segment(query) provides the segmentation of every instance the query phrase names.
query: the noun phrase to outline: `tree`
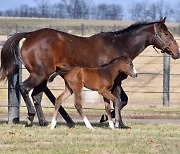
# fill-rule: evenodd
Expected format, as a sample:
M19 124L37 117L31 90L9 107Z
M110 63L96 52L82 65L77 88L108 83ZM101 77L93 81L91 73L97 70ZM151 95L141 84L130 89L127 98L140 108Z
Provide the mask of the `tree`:
M24 17L28 17L29 15L29 6L27 5L21 5L19 9L19 16Z
M123 18L123 9L121 5L113 4L109 4L111 5L103 3L98 5L97 6L94 11L93 17L94 19L109 20L122 20Z
M89 15L90 11L89 13L91 6L91 1L89 0L62 0L63 3L65 7L69 18L74 19L88 19L89 17Z
M180 2L179 1L176 5L174 12L174 15L173 16L176 22L180 22L180 8L179 10L180 6Z
M62 3L55 3L57 4L53 4L52 7L53 8L52 11L52 17L57 18L66 18L67 14L65 7Z
M35 0L35 1L38 5L38 11L40 12L38 12L40 17L49 17L51 13L51 7L48 0Z
M129 13L130 11L131 18L130 16L131 20L138 21L142 21L147 20L149 16L148 13L149 15L148 7L148 3L146 2L135 2L137 3L133 3L133 5L131 7Z

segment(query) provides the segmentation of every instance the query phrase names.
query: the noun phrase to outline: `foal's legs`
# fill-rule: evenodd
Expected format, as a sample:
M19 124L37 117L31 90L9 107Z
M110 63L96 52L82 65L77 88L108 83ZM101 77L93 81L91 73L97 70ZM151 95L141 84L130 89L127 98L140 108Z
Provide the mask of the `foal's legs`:
M91 124L87 118L84 114L82 107L82 94L83 84L81 80L82 79L76 78L75 81L74 80L72 84L70 80L68 83L74 94L75 100L74 104L77 110L84 122L86 126L87 127L92 130L94 130L94 129Z
M54 129L56 125L57 121L57 119L58 111L62 103L70 96L71 96L72 92L66 85L65 88L65 89L61 95L60 93L60 95L57 99L55 103L55 109L53 115L52 121L51 122L51 127L50 125L51 129Z
M34 88L32 93L32 97L35 107L39 122L40 125L42 126L46 126L48 123L45 118L42 110L41 103L43 92L45 85L46 87L47 82L46 80L44 81L39 85Z
M74 91L75 99L75 106L77 110L84 122L86 126L87 127L92 130L94 130L94 129L91 124L87 118L84 114L82 107L82 95L81 94L82 90L78 91Z
M108 116L109 124L110 128L114 129L114 125L112 121L111 110L110 103L109 99L110 100L113 102L114 102L115 105L118 104L118 99L114 96L112 95L110 91L106 88L102 88L98 90L99 94L100 94L104 97L105 97L107 101L105 103L106 111ZM119 118L118 115L115 119L115 123L117 123L118 120L119 122Z
M112 92L114 96L116 96L117 99L118 97L119 103L118 101L119 107L119 113L118 111L119 115L119 120L120 118L119 123L119 128L126 129L131 128L125 125L124 124L122 120L121 111L124 106L127 105L128 99L127 95L126 94L122 88L121 85L121 82L119 82L120 85L114 85L113 88ZM107 116L104 114L103 116L102 114L102 118L101 116L100 122L103 122L107 120ZM115 111L114 109L111 113L113 119L115 116ZM109 103L109 100L104 98L104 101L107 103Z
M44 76L38 76L38 75L34 73L30 73L30 75L25 81L21 83L19 89L20 87L20 91L25 102L27 107L28 113L27 121L26 122L26 126L31 126L32 124L33 119L34 121L35 112L34 108L29 97L29 91L33 88L38 85L44 80Z

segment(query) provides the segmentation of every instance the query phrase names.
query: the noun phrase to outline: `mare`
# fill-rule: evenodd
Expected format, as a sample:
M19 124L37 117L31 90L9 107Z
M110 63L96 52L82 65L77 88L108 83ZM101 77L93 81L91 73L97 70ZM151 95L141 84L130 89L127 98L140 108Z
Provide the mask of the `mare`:
M15 62L18 58L22 60L26 68L30 74L28 78L20 84L19 88L28 110L27 125L32 125L36 110L40 126L41 125L47 125L47 122L44 116L41 105L41 99L43 94L43 90L47 83L48 77L58 69L65 71L76 66L93 68L94 67L99 67L110 62L113 59L122 56L130 57L132 60L140 54L147 46L152 45L172 56L173 59L178 59L180 56L179 47L173 36L168 30L167 26L165 24L165 18L159 21L139 23L134 24L122 30L114 32L104 32L88 37L80 37L56 30L47 28L29 32L16 33L5 42L1 51L1 57L0 80L8 79L11 75L15 66ZM121 86L121 82L128 76L124 73L120 73L115 80L112 90L113 94L118 98L120 110L127 104L128 98ZM26 38L19 53L16 49L19 43L22 38ZM119 128L127 128L124 124L121 117L121 112L119 112L120 119L119 122ZM29 96L29 91L33 89L32 96L35 108L33 106Z
M115 78L117 77L119 73L123 72L132 77L137 77L137 72L135 68L133 66L131 58L121 57L110 63L110 64L103 67L93 68L80 67L76 67L72 69L66 74L64 75L65 85L65 89L62 94L58 97L55 104L55 108L51 124L51 129L52 129L56 126L58 110L59 110L61 104L74 92L75 100L74 104L78 112L83 120L85 124L89 129L93 129L92 125L90 123L84 113L82 109L82 91L83 87L96 91L105 98L112 101L114 104L115 109L115 113L118 113L119 109L118 110L117 102L119 101L110 91L114 83ZM112 120L111 113L111 108L110 103L106 101L105 104L105 110L108 116L109 124L110 128L114 130L114 124ZM119 127L119 114L115 114L115 127Z

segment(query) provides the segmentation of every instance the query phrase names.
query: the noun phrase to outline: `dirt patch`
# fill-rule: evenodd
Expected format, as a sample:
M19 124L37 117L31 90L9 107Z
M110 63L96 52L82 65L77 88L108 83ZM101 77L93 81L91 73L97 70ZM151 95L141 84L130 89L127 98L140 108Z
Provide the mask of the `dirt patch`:
M176 124L180 125L180 113L173 114L169 114L169 112L166 112L166 115L163 111L163 115L162 113L151 115L153 114L149 114L145 115L141 113L135 114L128 114L126 113L122 115L123 119L124 122L127 123L147 124ZM99 123L99 121L101 117L102 114L93 114L90 113L86 114L91 123ZM82 120L78 113L69 114L71 118L72 118L74 122L82 122ZM0 121L8 121L8 115L6 114L0 114ZM47 114L45 113L46 120L49 122L51 122L52 114L48 113ZM21 114L20 117L20 121L24 122L27 116L26 114ZM64 119L59 114L58 118L58 122L61 123L65 123ZM36 116L34 122L38 122L38 120Z

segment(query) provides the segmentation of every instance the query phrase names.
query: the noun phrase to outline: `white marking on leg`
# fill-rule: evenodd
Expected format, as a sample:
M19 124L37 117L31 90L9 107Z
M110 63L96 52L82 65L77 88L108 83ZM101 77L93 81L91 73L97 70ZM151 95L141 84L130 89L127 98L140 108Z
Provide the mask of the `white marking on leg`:
M114 125L113 121L109 120L109 125L111 129L114 129Z
M56 125L57 122L55 118L52 118L51 125L51 129L54 129Z
M94 130L94 129L89 121L86 116L83 118L83 120L86 126L87 127L92 130Z

